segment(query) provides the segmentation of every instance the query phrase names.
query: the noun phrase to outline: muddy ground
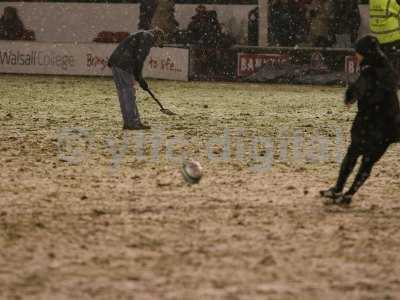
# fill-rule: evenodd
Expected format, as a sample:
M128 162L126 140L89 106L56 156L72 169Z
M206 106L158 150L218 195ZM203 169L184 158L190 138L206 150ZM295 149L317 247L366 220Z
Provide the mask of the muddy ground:
M400 224L399 147L394 145L374 170L372 177L354 199L353 205L348 209L323 206L317 192L333 184L338 170L338 159L343 154L355 109L347 110L342 105L343 87L325 87L150 81L150 85L169 108L179 113L176 117L163 116L150 98L138 90L139 106L144 120L154 128L143 136L135 132L123 132L115 89L110 78L2 76L0 84L0 299L396 299L400 299ZM179 173L180 155L199 160L204 168L204 176L199 185L191 186L184 183ZM223 151L223 131L229 138L229 152ZM319 133L325 140L323 148L316 138ZM323 149L323 155L315 156L316 149Z

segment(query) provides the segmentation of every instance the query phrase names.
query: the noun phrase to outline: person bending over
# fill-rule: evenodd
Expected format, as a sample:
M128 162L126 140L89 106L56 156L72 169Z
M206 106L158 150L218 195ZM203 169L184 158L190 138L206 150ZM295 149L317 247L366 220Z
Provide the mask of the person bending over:
M151 30L141 31L131 34L118 45L109 58L108 64L112 69L113 78L117 89L123 121L123 129L132 130L150 129L150 126L142 124L136 103L136 99L134 87L134 81L137 81L143 90L149 90L148 85L142 74L144 63L152 47L161 47L164 39L164 33L159 27Z

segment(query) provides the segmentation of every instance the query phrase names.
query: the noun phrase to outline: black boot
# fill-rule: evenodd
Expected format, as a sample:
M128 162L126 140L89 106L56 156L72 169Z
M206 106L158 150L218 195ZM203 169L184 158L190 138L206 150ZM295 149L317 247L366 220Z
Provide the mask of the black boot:
M351 204L352 200L352 195L350 194L344 193L346 194L341 194L341 195L335 198L326 198L324 202L325 205L333 205L344 206L348 206Z
M342 196L342 192L339 191L334 187L331 188L327 190L324 190L320 191L320 196L326 198L332 199L336 199Z
M147 130L151 129L151 126L140 123L133 126L123 126L123 130Z

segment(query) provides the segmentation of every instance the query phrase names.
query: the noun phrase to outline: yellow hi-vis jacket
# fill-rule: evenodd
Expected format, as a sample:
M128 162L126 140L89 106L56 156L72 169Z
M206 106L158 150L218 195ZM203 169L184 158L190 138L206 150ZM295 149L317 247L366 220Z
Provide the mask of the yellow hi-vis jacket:
M381 44L384 44L400 40L400 6L396 0L370 0L370 27L371 31L377 38Z

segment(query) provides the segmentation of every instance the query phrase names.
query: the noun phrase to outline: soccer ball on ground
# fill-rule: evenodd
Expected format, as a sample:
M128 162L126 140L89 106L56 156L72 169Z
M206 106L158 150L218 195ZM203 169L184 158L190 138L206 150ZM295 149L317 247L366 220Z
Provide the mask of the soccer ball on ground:
M181 171L182 175L186 182L190 184L197 184L200 180L202 177L202 168L199 162L192 160L188 160L190 161L185 161L182 166Z

